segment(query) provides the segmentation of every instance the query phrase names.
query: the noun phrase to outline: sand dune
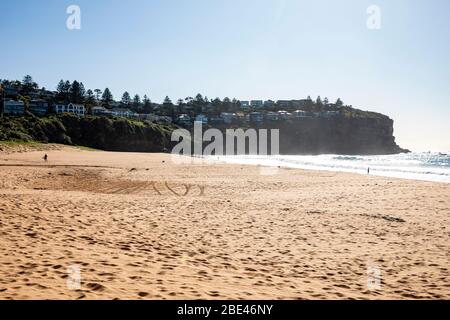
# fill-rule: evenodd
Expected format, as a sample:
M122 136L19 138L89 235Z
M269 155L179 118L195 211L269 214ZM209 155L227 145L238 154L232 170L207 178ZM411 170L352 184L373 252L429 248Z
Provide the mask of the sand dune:
M49 163L42 162L42 151L5 154L0 153L0 299L326 299L450 299L450 207L450 185L443 184L339 173L281 169L272 175L262 175L260 168L251 166L195 163L191 164L174 164L169 155L93 152L65 148L49 151ZM80 287L73 288L73 269L80 271Z

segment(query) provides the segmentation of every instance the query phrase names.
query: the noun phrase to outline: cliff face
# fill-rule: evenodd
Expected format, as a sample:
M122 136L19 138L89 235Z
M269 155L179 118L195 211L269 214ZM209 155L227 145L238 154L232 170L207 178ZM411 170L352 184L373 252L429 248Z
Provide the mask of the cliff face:
M171 142L171 134L175 127L154 124L149 122L134 121L121 118L113 119L102 117L86 117L80 118L74 115L65 114L43 118L31 116L16 118L0 118L0 140L20 140L67 144L72 144L110 151L145 152L169 152L177 142ZM378 116L322 118L314 118L298 120L278 121L254 127L256 129L280 129L280 154L393 154L407 151L398 146L393 135L393 121L387 117L382 115ZM226 127L220 128L225 131Z
M393 135L393 120L383 114L364 112L355 109L355 113L360 112L364 113L363 115L351 116L343 116L328 118L307 118L291 120L267 122L259 124L253 124L251 128L258 129L279 129L279 154L292 155L342 154L349 155L378 155L395 154L409 151L398 146ZM243 126L235 125L231 129L237 129ZM225 132L227 128L223 125L220 129ZM268 143L270 155L270 137ZM248 152L248 146L245 151Z
M396 144L393 134L393 121L387 117L381 117L379 118L354 118L306 119L298 121L290 121L274 125L268 126L268 128L280 128L280 154L357 154L362 155L393 154L407 152Z

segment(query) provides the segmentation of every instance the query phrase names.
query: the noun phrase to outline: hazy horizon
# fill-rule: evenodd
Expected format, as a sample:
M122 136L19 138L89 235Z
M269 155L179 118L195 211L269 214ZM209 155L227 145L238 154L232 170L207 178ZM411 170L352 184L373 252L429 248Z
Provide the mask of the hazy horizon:
M396 141L402 147L417 151L450 151L450 128L449 124L450 44L445 39L450 29L450 2L442 0L426 2L416 0L382 1L348 0L337 3L330 1L309 2L292 0L207 1L203 0L179 1L152 1L136 0L132 4L118 1L47 1L28 0L19 2L1 2L0 9L5 16L0 22L4 46L0 53L0 79L21 79L29 73L39 85L54 90L60 79L82 81L87 89L109 87L117 101L125 90L133 94L148 95L153 102L161 102L167 94L173 101L200 93L209 97L274 100L326 97L331 101L341 98L345 103L361 109L384 113L394 119ZM74 4L81 8L81 30L70 30L66 27L67 7ZM367 9L371 4L380 7L380 29L375 30L367 28Z

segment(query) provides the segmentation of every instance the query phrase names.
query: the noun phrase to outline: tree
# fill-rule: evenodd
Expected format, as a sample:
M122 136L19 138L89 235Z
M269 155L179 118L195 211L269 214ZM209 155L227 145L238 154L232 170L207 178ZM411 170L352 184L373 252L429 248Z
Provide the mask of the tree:
M61 100L60 101L64 100L65 96L65 82L61 79L57 86L57 100Z
M129 106L131 103L131 99L130 95L126 90L122 96L121 102L125 107L129 107Z
M316 108L319 110L321 110L323 106L323 103L320 96L318 96L316 100Z
M151 102L147 95L144 95L143 100L143 113L148 114L152 112L152 107Z
M335 106L338 108L342 107L344 105L343 101L339 98L338 98L335 103Z
M102 101L103 105L109 107L110 105L113 101L113 96L109 89L110 88L105 88L105 89L102 95Z
M139 112L140 112L142 108L141 104L141 100L139 95L137 94L136 94L133 99L133 107L134 111Z
M173 105L173 104L171 100L167 95L164 100L163 105Z
M84 102L84 97L85 99L86 92L83 82L80 82L80 103Z
M212 102L212 112L215 116L216 115L220 114L222 107L222 100L221 102L220 98L215 98Z
M57 95L56 97L59 102L69 103L69 100L71 85L69 81L60 80L60 81L57 86Z
M98 89L95 89L94 91L96 95L96 100L99 101L100 99L101 94L102 96L102 90Z
M84 97L85 93L84 85L75 80L72 84L70 88L70 101L73 103L81 103L84 101Z
M223 111L228 112L231 110L231 102L230 98L226 97L225 97L222 103L222 107Z
M163 107L162 114L168 116L174 117L174 106L171 100L168 96L166 96L163 103Z
M133 105L138 106L141 104L141 100L139 95L137 94L136 94L133 99Z
M90 89L88 89L86 93L86 104L91 106L95 104L95 99L93 91Z
M67 104L70 102L70 93L71 85L69 81L67 80L64 84L63 90L64 94L64 103Z
M198 93L193 101L193 102L194 116L202 113L203 107L205 104L206 106L206 102L202 95L199 92L199 95Z
M312 111L314 108L314 103L311 97L309 96L308 96L305 103L305 108L304 106L305 111Z
M30 75L26 75L23 79L22 84L22 90L24 94L28 94L32 91L37 89L38 87L37 83L34 82L32 77Z
M233 98L231 102L231 110L234 112L236 112L238 109L239 111L240 103L236 98Z

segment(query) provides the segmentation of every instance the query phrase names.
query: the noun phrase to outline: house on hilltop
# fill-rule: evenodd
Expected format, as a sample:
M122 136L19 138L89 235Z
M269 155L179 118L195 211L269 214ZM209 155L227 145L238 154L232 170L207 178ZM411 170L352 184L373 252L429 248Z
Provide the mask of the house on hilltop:
M44 100L32 100L29 104L29 111L34 114L39 116L43 116L47 114L48 112L48 103Z
M25 111L25 105L23 101L7 100L4 101L3 113L6 115L23 115Z
M70 113L75 114L79 116L84 116L86 112L85 106L81 104L77 104L69 103L68 105L58 104L57 103L54 107L55 112L58 113Z

